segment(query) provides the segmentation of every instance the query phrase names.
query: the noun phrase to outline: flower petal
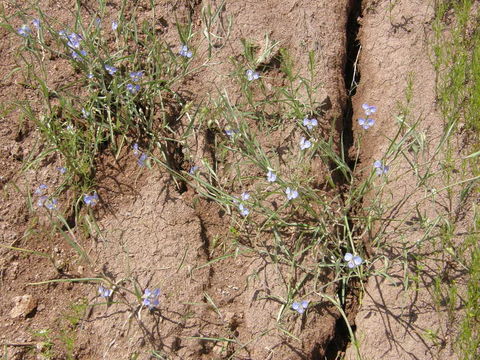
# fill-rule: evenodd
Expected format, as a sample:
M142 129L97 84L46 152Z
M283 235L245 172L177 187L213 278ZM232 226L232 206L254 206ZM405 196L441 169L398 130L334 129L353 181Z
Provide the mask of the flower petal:
M354 256L353 259L353 263L357 266L362 264L363 262L362 258L359 256Z

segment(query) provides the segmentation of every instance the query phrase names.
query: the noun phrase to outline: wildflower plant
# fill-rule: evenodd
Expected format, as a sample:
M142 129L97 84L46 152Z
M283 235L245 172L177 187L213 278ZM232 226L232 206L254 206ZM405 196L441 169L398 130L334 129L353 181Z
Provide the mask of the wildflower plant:
M149 310L153 310L154 308L158 307L160 302L159 299L160 293L160 289L157 288L153 290L151 290L147 288L144 293L142 297L143 299L142 305L143 305L149 308Z
M369 105L365 103L362 106L366 116L365 118L359 118L358 121L359 125L365 130L367 130L375 124L375 120L372 118L370 118L370 115L374 114L377 110L378 109L374 106Z
M90 207L92 207L96 206L99 200L98 194L95 192L91 195L84 195L83 199L85 204Z
M256 80L260 78L260 74L257 72L253 70L250 69L246 71L246 77L248 81L251 81Z
M45 112L39 118L31 116L48 146L44 156L53 152L68 171L65 181L77 191L77 204L81 202L89 209L99 204L99 196L91 190L97 187L95 173L100 153L109 151L116 156L132 151L128 160L141 167L159 165L169 172L175 181L181 181L190 186L201 196L217 202L231 218L231 233L238 237L222 246L236 254L242 251L237 238L244 236L252 241L251 247L254 252L272 257L279 268L285 264L291 266L305 279L315 279L321 270L328 272L333 280L327 285L313 284L307 280L285 281L284 310L290 303L294 311L303 315L310 304L306 300L291 302L300 294L324 294L339 284L346 284L351 277L361 277L363 272L349 271L365 263L360 256L347 253L342 257L345 249L360 249L359 235L370 225L351 219L364 194L369 192L371 177L363 182L355 177L351 164L360 163L334 146L339 134L316 134L314 144L310 134L318 125L318 120L311 116L323 106L314 95L321 86L315 73L316 53L309 53L308 74L296 72L286 49L275 49L276 44L266 37L264 46L256 47L245 42L244 58L232 59L235 69L233 75L240 86L239 99L231 100L227 91L221 91L201 104L187 102L180 94L181 80L191 72L190 61L194 54L186 44L191 44L191 25L178 26L180 47L167 44L158 36L154 22L138 26L135 19L128 21L118 16L119 21L111 24L110 36L103 36L101 24L91 20L91 28L79 26L74 29L56 29L50 21L42 21L42 30L53 42L31 36L31 30L18 31L14 36L23 36L31 47L26 49L25 58L46 69L49 65L39 53L46 51L58 52L78 73L78 85L87 90L87 95L72 93L67 88L54 91L58 98L53 103L46 77L38 76L31 79L36 88L44 89ZM268 74L268 59L274 57L280 64L278 70L288 86L265 85L263 81L251 83ZM212 159L198 159L190 144L197 134L208 133ZM160 289L145 289L143 296L139 290L135 292L141 305L151 310L159 306ZM46 187L34 195L41 206L53 210L59 207L57 199L46 195ZM365 117L357 120L366 131L376 123L371 117L377 110L375 106L364 104ZM280 130L295 119L295 125L278 146L267 144L281 134ZM380 162L374 162L375 172L380 175L388 173L388 166ZM100 297L109 298L113 291L102 286L98 290ZM186 157L180 165L172 161L172 151ZM55 110L56 102L62 104L62 116ZM209 249L213 257L219 249ZM175 126L180 122L187 131ZM260 241L272 242L265 247ZM282 320L281 310L276 319ZM94 223L91 216L85 221ZM317 173L322 166L326 171ZM331 192L325 195L325 187ZM144 44L151 45L146 51Z
M307 307L308 309L309 301L305 300L304 300L297 302L293 302L292 307L292 309L300 314L302 314L306 311Z
M315 105L295 87L268 88L261 82L252 87L253 73L244 69L256 69L262 55L256 56L254 46L248 45L244 57L245 63L233 60L236 69L235 74L242 92L239 100L231 101L226 91L221 93L205 107L205 114L215 114L215 120L201 117L198 123L207 124L213 136L211 143L216 145L214 162L203 162L204 170L202 178L195 177L190 183L200 195L214 200L232 215L232 233L250 239L252 250L271 255L278 264L290 264L305 277L316 278L319 268L331 272L333 280L330 284L316 286L298 278L287 285L284 294L274 298L285 304L292 304L293 311L303 314L308 307L308 301L293 301L299 293L311 294L307 289L316 288L315 294L323 293L332 284L344 286L354 277L363 278L366 272L349 271L349 261L343 262L345 248L362 248L356 234L364 231L365 224L351 220L351 214L360 203L362 196L369 191L372 178L368 178L363 182L355 177L346 154L335 150L334 134L316 134L315 142L308 136L320 123L311 114L315 113L321 104ZM344 184L362 183L341 197L327 198L313 185L322 176L313 171L313 164L320 163L327 168L325 181L331 189L338 188L338 181L327 176L334 171ZM305 87L307 94L314 91L314 75L310 80L296 75L287 53L280 50L278 58L283 76L294 84ZM279 137L280 129L292 123L291 119L300 119L281 143L269 146L270 138ZM241 193L247 186L251 195L249 199L230 195ZM345 298L334 299L330 297L329 301L342 307ZM268 245L264 247L262 243L255 243L256 237L267 240ZM356 268L364 262L355 257L352 261ZM286 307L282 307L276 318L281 321ZM241 246L232 244L232 252L241 251ZM369 116L377 109L368 108ZM302 261L309 257L311 266ZM272 245L278 249L272 251L267 247ZM315 60L315 55L311 54L311 65ZM277 156L281 146L282 156ZM228 241L222 245L228 248ZM220 252L218 258L226 255Z
M43 195L46 189L48 189L48 186L45 184L40 184L36 189L34 193L36 195Z
M366 103L365 102L362 106L363 110L365 111L365 115L368 117L373 114L377 111L377 108L374 106L369 105Z
M375 124L375 120L371 118L359 118L358 121L359 125L365 130L367 130Z
M113 294L113 290L107 288L102 285L101 284L98 290L99 295L104 298L107 299Z
M48 196L44 195L40 196L37 200L37 203L36 204L38 208L39 208L43 207L45 203L48 199Z
M116 74L115 73L119 70L117 68L111 65L105 65L104 67L107 72L112 76Z
M335 263L325 263L315 258L317 252L339 254L346 244L332 229L347 229L348 210L327 202L322 194L311 185L315 175L309 168L314 161L322 162L349 181L353 180L352 172L343 155L335 151L332 145L334 134L315 140L315 145L306 136L318 126L318 119L311 117L322 104L315 100L314 92L321 87L314 71L315 53L309 53L308 76L297 74L285 50L280 50L282 62L280 70L291 86L271 89L257 79L264 76L264 61L275 53L275 43L266 38L262 52L255 55L253 46L245 50L244 62L234 62L236 79L241 87L240 99L234 103L225 91L213 96L205 106L187 103L177 91L182 80L191 70L189 60L195 55L189 47L192 34L190 26L179 26L180 48L171 46L158 37L154 23L139 28L134 21L126 22L120 17L118 23L112 23L110 37L104 37L93 21L91 32L86 28L66 29L60 34L46 21L45 31L58 41L55 50L71 61L70 65L79 72L79 84L89 91L87 95L73 101L71 93L58 91L59 101L65 105L64 117L60 119L52 108L49 97L45 96L45 116L36 122L46 142L68 170L68 177L80 195L79 199L90 210L99 203L96 191L95 174L98 155L107 148L112 154L134 153L127 158L141 167L160 165L170 173L176 181L183 181L193 187L200 195L216 201L232 215L232 227L239 235L248 228L252 239L272 236L279 253L273 257L295 265L298 259L308 254L311 265L300 267L308 277L318 273L318 266L336 269ZM285 144L286 166L272 155L275 151L266 148L264 140L275 135L281 125L303 118L292 131L295 139L301 138L300 143ZM211 161L195 158L189 145L193 136L204 131L211 134L212 151L215 155ZM144 293L136 292L141 305L152 310L160 305L160 289L145 289ZM170 150L181 146L183 156L189 156L184 165L175 167ZM308 301L293 302L293 309L302 315L308 307ZM98 294L106 299L112 295L111 290L101 286ZM95 229L94 212L89 210L88 229ZM187 131L180 134L175 125L181 121L186 122ZM52 50L45 42L34 43L38 50ZM290 304L295 296L290 288L284 304ZM285 246L286 236L296 240ZM46 79L40 78L42 87L47 85ZM142 44L135 42L141 32ZM151 44L147 52L143 43ZM172 108L177 116L172 120ZM341 198L335 198L336 203L341 204ZM197 176L200 165L203 173ZM35 62L42 58L33 56Z
M301 150L305 150L311 147L312 145L311 141L308 140L304 137L303 136L300 140L300 144L299 142L300 148Z
M347 252L344 256L344 260L347 262L347 266L351 269L352 269L362 264L363 263L363 259L360 256L351 254Z
M275 182L277 178L277 176L275 172L271 170L270 169L267 173L267 181L271 183Z
M144 73L143 71L137 71L133 72L130 72L129 77L130 75L131 81L132 81L136 83L141 81Z
M199 166L194 165L190 168L189 173L191 175L195 175L199 170Z
M249 215L250 212L251 211L242 204L239 204L238 208L241 215L245 217Z
M31 28L26 24L19 28L11 28L17 35L27 38L30 46L22 48L22 60L28 68L32 66L44 70L35 76L26 72L27 80L32 88L39 89L44 97L44 113L40 117L35 116L25 107L26 116L37 126L47 147L41 157L54 152L69 171L69 176L65 178L64 190L70 186L74 189L78 200L95 185L96 165L100 152L104 150L104 143L114 153L119 153L126 139L148 139L155 143L173 141L173 131L170 127L169 106L182 107L184 100L171 88L189 72L189 62L181 62L167 43L156 35L156 25L154 21L139 26L136 18L127 21L122 17L111 23L110 29L103 29L101 14L89 21L80 10L75 28L61 27L49 15L39 10L39 17L32 22L32 29L38 29L39 36L34 36ZM79 75L73 83L58 90L49 88L48 71L50 60L41 54L54 53L70 61L69 66L75 69ZM178 25L179 37L184 44L188 43L192 35L190 26ZM137 157L138 166L147 166L149 156L145 152ZM189 58L194 56L188 47L182 46L182 54ZM57 102L61 104L63 112L59 118ZM153 46L147 49L144 45L144 40ZM74 200L69 206L78 210ZM81 88L87 91L81 94L75 90ZM144 109L163 109L156 112ZM115 40L112 40L111 32L115 32ZM168 147L164 146L160 150L165 152Z
M304 126L307 127L308 130L312 130L314 127L318 126L318 122L317 119L313 118L304 118L303 123Z
M44 203L45 208L52 211L52 210L56 210L58 207L58 199L54 198L48 198L50 199L46 199Z
M287 200L292 200L297 198L298 196L298 191L289 187L287 187L285 191L286 197L287 195Z
M187 58L192 58L193 54L189 49L187 45L182 45L178 53L181 56Z
M146 153L142 153L139 157L137 161L137 164L141 167L147 166L146 165L146 163L148 159L148 155Z
M381 175L387 174L389 170L389 166L383 164L381 161L378 160L374 162L373 167L375 168L376 174L380 176Z
M24 23L17 31L18 35L22 36L23 37L27 37L31 34L31 30L29 26L25 24Z
M126 86L127 91L131 93L131 94L135 94L139 92L140 90L140 85L136 84L135 84L128 83Z
M22 61L43 70L34 76L26 70L25 76L29 86L40 91L45 105L39 117L25 105L25 114L38 128L46 145L40 158L56 154L58 162L65 165L69 175L61 177L65 184L50 193L60 197L65 189L75 190L75 212L82 201L88 211L98 204L96 169L101 154L114 154L115 159L125 152L134 152L127 159L140 167L160 165L174 180L190 185L199 195L216 202L231 219L230 235L221 245L208 250L212 258L210 265L229 257L228 250L237 257L247 247L252 254L267 255L279 270L286 265L293 270L290 279L283 273L285 286L278 291L279 295L267 295L264 300L275 300L282 305L276 318L280 324L288 303L295 312L302 314L309 308L308 300L294 301L300 294L327 299L344 315L346 285L351 278L363 279L374 259L365 262L356 252L362 253L362 234L372 233L371 222L384 218L383 205L377 202L370 207L364 205L361 198L370 191L373 174L386 175L390 167L378 161L361 169L370 175L364 180L357 177L353 167L360 167L361 134L350 152L338 145L338 133L317 134L314 145L309 137L319 121L311 116L324 106L315 95L322 86L315 71L317 54L313 51L308 54L307 74L297 72L289 54L267 35L262 47L244 40L244 55L231 59L235 69L232 75L240 86L239 94L232 100L226 90L213 95L202 104L186 101L181 91L183 78L193 71L190 65L194 53L188 46L193 36L191 24L177 24L180 39L173 47L158 36L156 20L145 20L140 27L137 19L126 20L123 14L104 32L100 17L85 21L79 12L74 28L59 28L46 13L41 15L42 23L32 23L36 33L27 25L11 28L13 35L23 37ZM67 60L78 76L68 85L52 88L48 80L49 63L45 53L55 54ZM61 219L59 198L47 194L48 187L42 184L33 193L39 207L45 207L52 219L57 217L75 249L81 252L67 221ZM143 296L137 285L135 292L139 305L152 310L160 305L160 289L145 289ZM207 134L211 159L198 159L191 144L198 134ZM374 125L375 106L363 104L364 117L358 119L358 124L366 131ZM275 70L283 85L254 82L261 77L267 78L271 58L280 64ZM386 158L393 159L392 151L408 156L398 144L387 150ZM111 289L100 286L97 293L106 300L113 294ZM92 216L85 216L87 228L93 235L96 226ZM303 119L296 122L287 137L282 134L286 124L292 125L291 119ZM329 283L319 284L319 273L328 273ZM171 154L182 154L178 164ZM75 88L86 89L86 94L75 92ZM270 144L280 137L282 143ZM340 294L336 298L330 297L331 293ZM249 244L238 240L248 238ZM362 271L350 271L362 266Z
M250 199L250 194L247 192L243 192L241 195L241 197L242 201L246 201Z

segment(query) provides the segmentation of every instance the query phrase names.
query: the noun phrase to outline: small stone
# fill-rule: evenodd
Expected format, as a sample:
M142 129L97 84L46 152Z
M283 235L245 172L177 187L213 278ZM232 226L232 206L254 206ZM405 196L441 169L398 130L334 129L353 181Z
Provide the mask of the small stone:
M54 265L57 270L57 271L62 272L66 269L66 265L67 265L65 260L63 259L57 259L54 261Z
M17 296L12 299L14 306L10 312L10 318L26 317L36 309L37 305L37 301L30 295L25 295L21 296Z

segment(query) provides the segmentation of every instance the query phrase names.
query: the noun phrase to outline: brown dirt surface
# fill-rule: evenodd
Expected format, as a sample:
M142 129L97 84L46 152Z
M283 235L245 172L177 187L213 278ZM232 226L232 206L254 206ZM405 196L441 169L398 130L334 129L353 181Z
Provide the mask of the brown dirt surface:
M282 326L302 340L294 340L277 329L276 315L282 305L264 296L284 296L286 282L279 274L290 274L288 267L282 270L267 257L248 251L205 267L214 250L209 247L213 240L228 236L228 223L223 210L195 196L191 189L182 195L168 177L148 170L138 172L133 156L123 155L116 160L107 154L99 160L97 179L102 206L95 211L101 235L94 240L79 240L92 262L81 266L78 257L66 254L69 246L48 244L38 245L22 235L35 226L32 221L48 224L48 217L29 210L28 204L17 200L35 188L33 184L46 183L51 187L60 182L55 173L55 159L48 159L37 171L19 172L25 157L35 151L33 143L38 136L34 128L16 130L11 124L19 122L20 111L14 101L25 96L36 97L22 87L19 73L9 74L15 67L15 36L2 29L2 52L5 56L2 74L8 81L3 84L2 102L14 108L1 123L6 152L2 152L2 184L15 183L22 193L16 193L12 187L4 188L9 201L2 203L3 245L50 253L53 246L59 254L55 260L61 269L50 268L48 260L2 251L4 299L2 316L7 319L14 296L29 292L26 283L79 276L88 277L103 273L113 282L134 280L141 288L158 287L162 290L162 309L157 318L145 314L133 326L128 304L108 307L97 306L96 287L66 283L33 288L39 309L26 320L5 320L2 338L6 344L39 342L38 330L48 329L56 333L71 334L76 324L66 322L77 310L82 326L75 336L75 358L126 358L126 354L146 351L151 348L175 358L223 358L237 352L237 358L307 358L320 355L326 342L331 338L338 313L328 305L319 305L306 322L299 316L289 315ZM328 94L329 107L324 110L323 127L327 130L334 119L338 139L342 126L341 117L345 107L345 91L343 85L343 71L345 64L345 34L347 6L339 3L313 4L305 1L228 2L221 14L223 22L232 17L236 20L229 36L212 57L219 65L193 75L179 90L196 102L216 93L215 87L222 86L231 91L237 86L225 77L235 69L226 58L242 56L241 39L246 39L261 48L266 34L289 52L301 75L307 76L308 51L313 50L319 54L315 71L322 86L315 101L323 102ZM163 34L174 50L178 45L173 13L180 19L191 16L196 32L202 29L201 7L218 5L216 1L186 4L168 0L155 8ZM49 76L50 86L55 87L74 75L64 60L52 58ZM69 4L52 4L40 4L60 24L68 24L72 17ZM273 152L287 141L292 145L299 143L289 128L264 138ZM264 64L267 84L283 85L285 79L278 76L273 54ZM29 346L9 348L11 358L26 358L35 353ZM227 343L207 341L200 338L228 338L234 336L244 345L242 349ZM4 6L7 16L13 16L22 7L8 1ZM111 3L104 21L106 25L119 9L119 4ZM205 59L206 43L197 44L199 55L195 60L200 65ZM154 13L147 1L136 16L150 16ZM68 351L67 336L51 335L55 342L64 342L64 351ZM81 6L91 17L95 12L94 1ZM204 157L204 149L192 149L192 158ZM119 291L117 296L130 301L133 295ZM74 234L80 239L83 231L79 229ZM31 271L17 273L27 266ZM17 27L22 20L13 18ZM259 239L268 245L269 239ZM22 127L32 126L26 121Z
M53 189L62 183L56 156L40 159L36 166L24 168L42 149L39 132L22 114L22 99L32 100L34 116L41 116L42 98L26 86L18 67L18 36L0 27L1 78L0 159L1 202L0 207L0 342L8 359L151 359L154 353L164 359L335 359L341 314L332 304L312 296L307 318L283 307L282 300L303 272L273 258L277 250L273 234L238 234L227 210L200 195L193 186L176 183L163 168L153 163L140 169L129 149L118 154L104 153L98 158L96 179L100 204L94 209L82 209L81 217L95 216L97 222L72 229L68 239L75 239L88 255L88 261L80 257L58 232L49 229L49 213L34 206L36 198L31 194L41 182ZM193 103L210 102L222 88L231 93L233 103L239 102L238 85L228 76L237 70L231 59L242 59L242 38L252 42L261 51L267 36L287 50L300 75L308 77L308 51L316 52L315 78L319 87L313 98L324 106L317 109L320 125L319 138L332 134L339 150L349 105L345 82L348 20L354 1L265 0L261 1L226 1L214 31L224 37L216 39L209 65L187 77L176 90ZM359 38L363 48L358 62L362 77L352 102L356 112L365 101L379 106L376 126L370 131L360 159L366 163L382 155L387 146L386 136L392 136L391 113L403 100L408 76L414 75L416 95L412 108L425 119L422 130L438 141L442 121L435 106L435 77L428 48L429 25L433 15L429 1L398 0L392 10L390 1L364 1ZM370 277L357 315L357 300L351 300L348 317L354 323L363 359L454 359L446 314L431 305L428 282L406 291L402 288L402 268L391 268L393 283L376 276ZM201 35L205 25L201 9L220 7L221 0L165 0L151 8L150 1L127 2L126 13L135 7L137 18L157 17L159 33L175 52L180 44L174 22L192 18L196 54L192 66L201 68L208 58L208 43ZM251 129L281 171L296 174L305 170L296 161L297 153L284 157L283 148L298 146L299 136L293 132L293 124L281 124L269 133L252 119ZM212 158L212 140L227 142L226 135L201 131L197 137L170 149L174 170L184 170L206 158ZM327 199L340 203L342 188L331 188L325 179L332 170L320 160L309 169L315 189ZM278 69L278 52L260 64L266 93L288 82ZM401 179L386 185L393 204L409 193L414 180L400 177L407 165L400 161L392 173ZM59 24L70 24L75 1L38 3ZM53 88L76 76L66 60L52 57L48 80ZM258 181L227 178L228 168L220 166L218 170L233 195L259 187ZM27 3L6 0L0 7L17 27L21 25L20 9L33 14ZM144 289L161 289L160 308L151 312L137 305ZM101 275L117 286L110 303L99 297L96 278ZM387 256L400 257L403 249L393 234L395 225L388 225ZM306 278L304 286L312 293L318 282L327 283L333 279L330 271L319 271L317 279ZM103 22L106 29L121 9L121 1L110 1ZM428 328L445 334L445 343L434 346L422 337ZM312 269L323 255L318 253L300 258L298 267ZM97 8L96 1L80 2L82 10L92 18ZM405 214L422 195L416 193L395 215ZM188 127L185 119L173 125L179 140ZM246 178L260 175L246 164L242 169ZM421 234L412 230L406 243L411 246ZM323 291L333 297L338 288L332 284ZM355 349L348 348L345 358L356 359ZM232 29L227 33L228 18L234 19ZM90 278L83 282L67 282L75 278ZM53 280L66 280L42 285L33 284ZM217 119L220 126L227 126L226 119ZM252 214L252 222L265 220ZM285 235L291 240L298 235L293 232ZM26 309L19 307L24 295ZM88 236L87 227L98 236ZM136 290L127 292L120 285ZM238 160L230 156L225 163ZM354 123L354 133L360 132Z
M460 287L465 287L465 269L449 266L450 261L441 261L441 253L445 251L440 241L434 246L420 246L425 238L425 230L416 224L415 208L429 219L434 219L440 214L447 214L457 220L453 242L459 244L466 235L472 219L464 216L471 210L468 206L476 201L448 203L445 196L438 195L434 201L425 201L428 196L423 189L412 190L418 187L418 178L409 171L409 155L396 160L390 176L394 180L386 184L384 201L392 205L393 210L384 217L388 219L404 219L405 223L392 222L380 225L385 227L385 245L376 255L384 255L389 259L403 259L409 262L408 271L400 262L387 268L390 280L381 275L370 277L366 286L366 292L355 320L357 328L356 335L362 357L371 360L392 358L401 359L458 359L454 347L457 321L461 316L460 307L455 310L455 319L448 313L445 301L434 305L434 280L441 277L445 285L453 281ZM413 82L413 97L408 107L411 112L407 117L413 121L420 119L418 132L425 135L428 142L428 150L416 161L437 171L441 170L444 154L439 155L434 152L441 140L444 123L436 98L436 74L432 61L431 44L433 40L431 25L434 19L434 7L432 2L401 0L395 2L394 7L390 1L363 1L363 16L360 20L359 40L362 46L359 62L361 81L353 100L353 108L361 110L362 103L378 104L379 110L375 117L376 125L366 134L369 145L363 148L364 158L373 161L383 157L391 139L397 131L393 114L401 115L406 103L406 93L409 81ZM436 177L432 182L430 191L445 186L444 178ZM358 359L356 349L351 345L346 354L346 359ZM463 144L458 144L455 157L461 159ZM406 276L409 270L416 272L417 278ZM385 264L378 263L376 268L384 270ZM353 119L362 115L360 110Z

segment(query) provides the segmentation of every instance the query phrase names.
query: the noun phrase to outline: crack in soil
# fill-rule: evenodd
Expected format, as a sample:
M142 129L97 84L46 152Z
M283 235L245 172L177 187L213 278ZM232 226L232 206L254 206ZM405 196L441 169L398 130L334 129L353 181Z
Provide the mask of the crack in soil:
M357 37L360 25L357 18L362 16L362 10L361 12L362 0L350 0L348 8L348 18L346 26L346 58L344 75L345 87L347 94L347 101L344 115L343 132L343 140L344 150L347 157L348 164L353 171L356 165L353 160L349 155L349 151L353 145L353 125L352 121L353 115L352 98L356 93L357 84L360 82L360 73L356 66L357 59L361 45L359 40Z
M349 0L347 8L348 16L346 26L346 57L344 75L345 87L347 94L347 99L344 112L342 136L343 142L343 148L347 163L353 172L357 164L356 160L348 154L353 147L353 113L352 98L356 93L356 89L360 79L360 74L356 66L358 56L361 46L358 36L359 26L358 18L362 16L362 0ZM335 329L332 337L325 348L325 359L330 360L337 359L343 355L351 341L348 329L348 326L343 317L339 317L336 322ZM347 288L345 304L343 309L350 322L354 321L359 305L353 290ZM351 324L352 330L355 334L356 326ZM312 351L312 360L318 359ZM349 213L356 212L352 208ZM339 287L339 291L343 290Z

